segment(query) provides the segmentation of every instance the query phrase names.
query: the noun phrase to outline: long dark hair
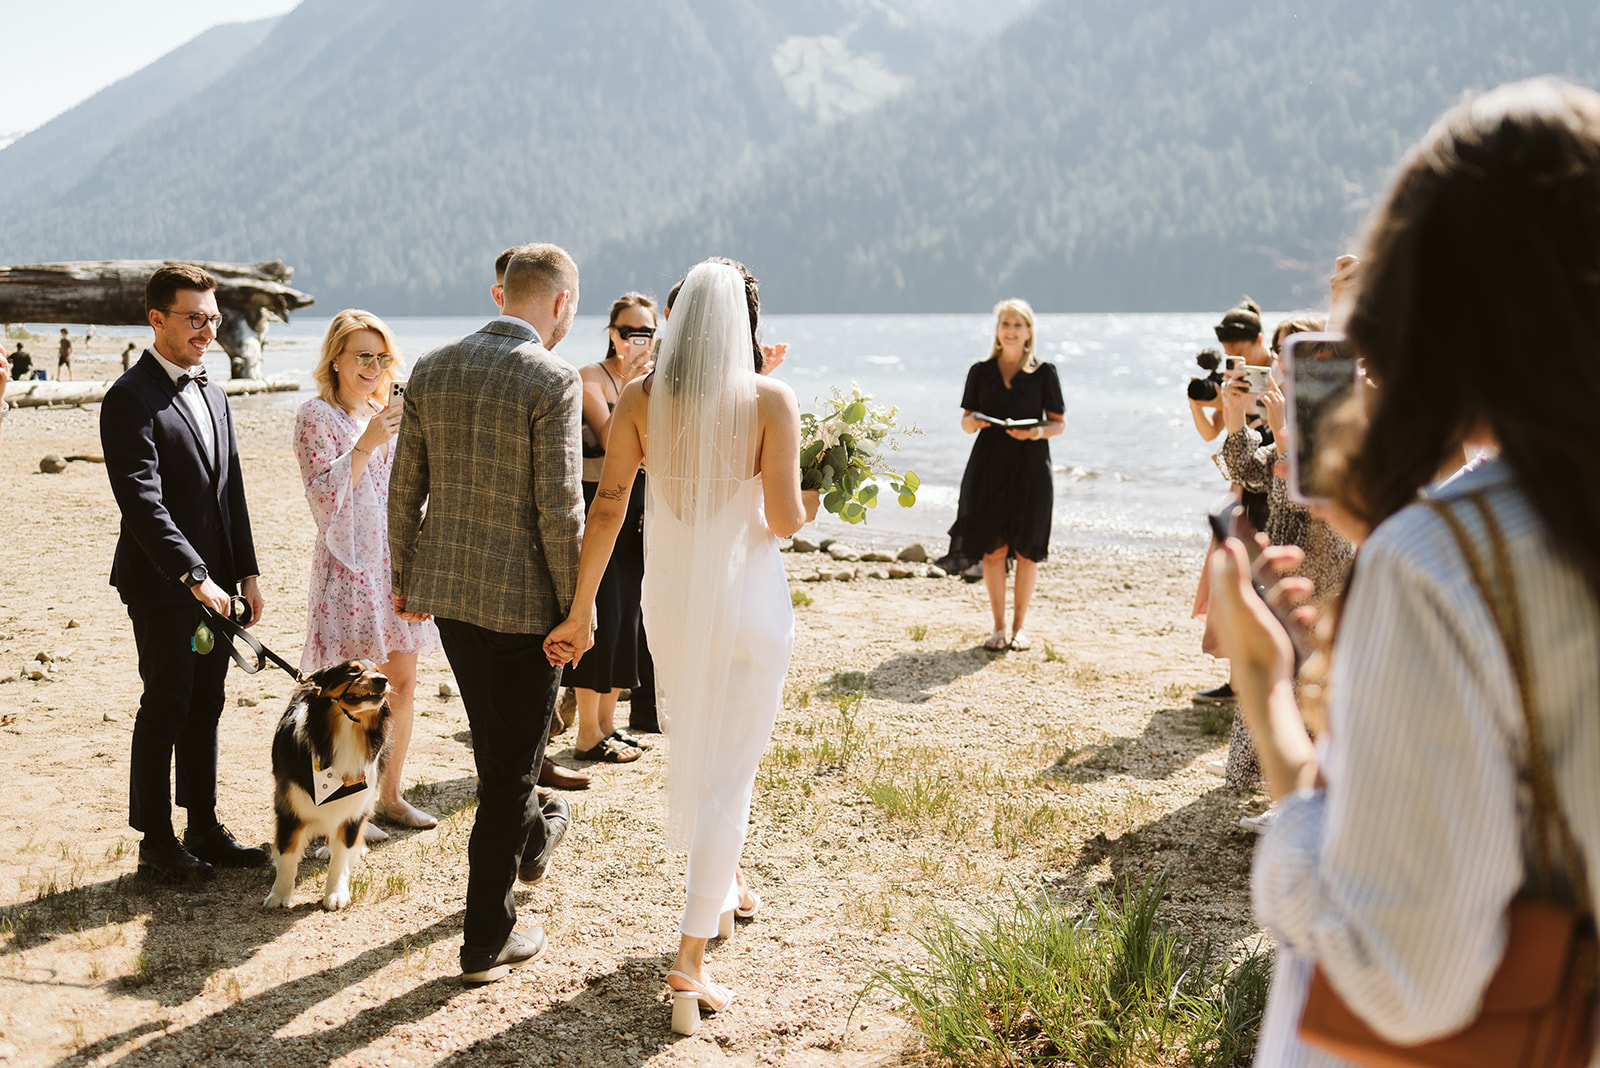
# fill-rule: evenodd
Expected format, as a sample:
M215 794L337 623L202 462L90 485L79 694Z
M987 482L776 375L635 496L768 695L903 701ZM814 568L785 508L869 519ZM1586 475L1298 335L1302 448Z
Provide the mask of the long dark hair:
M1600 441L1593 429L1600 414L1600 94L1559 81L1535 80L1504 86L1449 111L1409 155L1365 238L1364 269L1347 329L1376 383L1367 432L1350 463L1344 503L1374 526L1411 502L1471 428L1488 425L1555 545L1600 598Z
M615 327L618 315L627 308L634 307L644 308L651 313L653 325L658 325L655 305L653 300L644 294L630 291L617 298L611 307L606 331L607 349L604 359L608 359L617 354L611 336L611 328Z
M738 270L743 278L752 342L754 369L759 373L765 370L765 357L759 342L759 325L760 309L759 282L743 263L727 257L715 256L708 258L706 262L725 264ZM680 279L670 290L664 305L669 315L685 279Z

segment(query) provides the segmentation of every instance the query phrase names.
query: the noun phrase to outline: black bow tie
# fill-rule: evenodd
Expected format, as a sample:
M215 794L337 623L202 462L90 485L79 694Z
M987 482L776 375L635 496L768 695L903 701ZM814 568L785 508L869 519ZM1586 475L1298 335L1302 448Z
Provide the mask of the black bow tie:
M180 376L178 388L181 390L187 382L192 381L203 388L207 383L207 374L205 368L200 368L186 375Z

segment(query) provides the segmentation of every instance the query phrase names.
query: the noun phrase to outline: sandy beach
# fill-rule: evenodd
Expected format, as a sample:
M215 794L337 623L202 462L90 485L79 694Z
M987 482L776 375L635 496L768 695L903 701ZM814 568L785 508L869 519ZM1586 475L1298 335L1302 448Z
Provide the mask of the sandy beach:
M1254 838L1236 824L1265 800L1230 796L1204 766L1224 754L1227 720L1190 707L1189 691L1221 681L1221 668L1199 652L1199 624L1188 617L1199 560L1190 554L1053 553L1041 570L1028 651L992 655L979 647L990 626L983 588L953 579L867 579L803 582L822 562L815 554L786 553L796 599L797 639L782 712L758 785L745 869L767 903L758 918L710 951L711 973L739 998L691 1039L673 1036L661 981L675 948L684 859L664 849L659 823L662 749L626 767L592 766L594 785L571 795L576 820L544 885L518 891L523 919L544 924L552 946L544 959L485 989L463 989L457 976L474 769L461 701L438 696L451 675L442 655L423 661L407 796L443 818L437 830L399 834L366 856L350 909L331 915L319 907L322 865L304 862L294 910L263 910L268 871L229 872L197 891L150 886L134 877L137 835L125 825L129 738L140 687L128 619L107 579L118 520L102 464L75 460L60 475L39 474L40 456L98 454L98 408L13 411L0 444L5 537L0 538L0 756L7 768L0 822L0 1064L547 1065L868 1065L900 1063L916 1047L883 993L861 994L875 966L918 958L914 936L932 910L960 913L1047 891L1077 902L1117 877L1170 876L1167 915L1194 931L1242 948L1259 937L1248 911L1247 874ZM267 609L257 635L293 662L299 658L313 527L288 442L292 411L246 406L235 413ZM273 671L230 674L221 745L219 816L243 842L265 842L271 826L269 743L291 681ZM114 376L120 345L107 338L74 364L77 379ZM572 764L571 734L553 740L552 755Z

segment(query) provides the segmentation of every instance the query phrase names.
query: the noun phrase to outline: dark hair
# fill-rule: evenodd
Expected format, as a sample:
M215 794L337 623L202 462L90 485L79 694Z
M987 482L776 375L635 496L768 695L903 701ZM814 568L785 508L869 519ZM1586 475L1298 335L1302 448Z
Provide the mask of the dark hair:
M1561 81L1537 80L1505 85L1449 111L1408 155L1365 236L1364 268L1347 329L1377 386L1370 408L1369 426L1343 485L1346 506L1374 526L1410 503L1472 427L1487 424L1560 554L1576 566L1600 598L1600 452L1592 426L1600 403L1600 94Z
M671 288L668 293L665 302L665 309L669 314L672 309L678 295L686 279L680 278Z
M503 286L506 270L511 260L521 246L514 246L504 250L496 259L494 264L495 284Z
M765 366L765 358L758 339L759 323L759 282L745 265L738 261L725 257L709 257L706 262L725 264L733 267L741 273L744 283L753 350L754 368L758 373L763 371Z
M213 291L217 288L217 281L212 275L196 265L184 263L167 263L156 270L147 282L145 289L145 301L146 311L168 311L180 290Z
M631 307L640 307L651 311L652 321L656 321L655 304L651 298L637 292L628 292L616 299L611 307L606 334L607 342L606 360L617 353L610 336L610 329L616 325L617 316L624 310Z
M1261 335L1261 309L1252 301L1247 298L1225 314L1221 322L1213 328L1219 342L1252 342Z

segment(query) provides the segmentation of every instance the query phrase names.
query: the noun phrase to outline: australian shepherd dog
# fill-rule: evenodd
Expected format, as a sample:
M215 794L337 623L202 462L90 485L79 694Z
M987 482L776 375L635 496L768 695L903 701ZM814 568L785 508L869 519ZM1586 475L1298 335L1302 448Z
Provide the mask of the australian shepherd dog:
M325 835L330 850L323 903L328 910L340 910L350 903L349 876L365 848L362 829L374 810L378 783L378 764L389 730L388 679L369 665L352 661L317 671L296 687L275 734L272 749L276 825L272 854L277 876L265 907L290 907L301 854L310 836Z

